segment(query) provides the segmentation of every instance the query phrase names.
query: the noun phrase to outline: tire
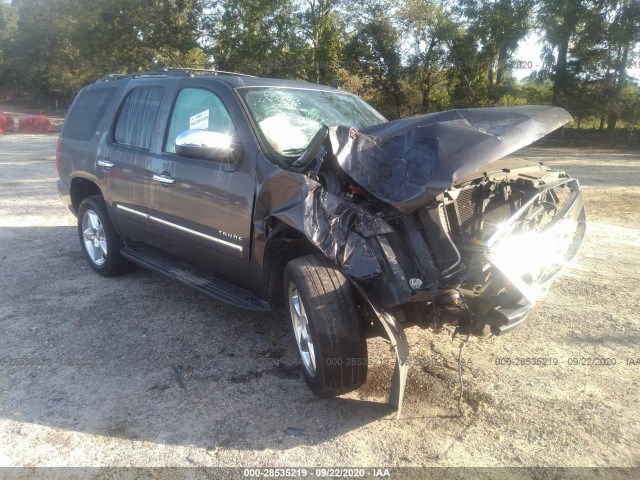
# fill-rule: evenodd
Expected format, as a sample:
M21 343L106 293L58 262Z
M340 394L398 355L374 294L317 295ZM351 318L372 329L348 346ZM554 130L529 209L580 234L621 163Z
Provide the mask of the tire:
M311 255L295 259L288 263L284 272L285 301L288 307L293 329L294 337L300 356L304 378L313 392L320 397L329 398L355 390L365 383L367 374L367 345L357 304L357 293L347 278L323 257L319 255Z
M78 233L81 246L87 261L96 272L104 276L112 276L121 274L129 271L133 268L133 264L120 255L120 250L123 245L122 241L115 231L110 220L104 200L100 195L86 197L81 203L78 210Z

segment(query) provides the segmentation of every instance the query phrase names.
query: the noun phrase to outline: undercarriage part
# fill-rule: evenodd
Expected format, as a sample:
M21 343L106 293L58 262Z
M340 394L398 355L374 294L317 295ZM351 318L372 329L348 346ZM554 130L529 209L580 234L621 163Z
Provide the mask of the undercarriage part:
M434 305L436 308L436 324L445 325L455 325L455 330L454 335L460 334L469 335L473 330L475 317L464 296L458 289L441 290L434 298Z
M414 281L414 285L419 285L416 280L420 280L420 286L413 289L430 289L437 286L440 282L440 273L434 262L431 251L425 241L425 238L421 231L420 224L415 215L410 215L396 222L400 235L397 237L407 255L408 265L402 267Z
M374 305L360 285L352 281L352 283L356 289L371 308L385 330L390 341L396 353L396 361L392 378L392 383L389 396L389 403L397 409L397 419L401 418L400 417L408 373L409 346L402 325L391 315L384 310Z
M440 293L435 297L435 301L436 307L440 309L460 308L464 305L464 300L461 293L457 290L451 289Z
M411 299L412 291L409 285L407 277L398 257L399 250L394 248L389 241L394 237L390 235L377 235L377 248L379 245L379 251L385 260L384 265L386 269L385 273L389 283L386 285L380 282L370 285L381 308L386 308L408 302ZM393 288L385 288L389 285Z

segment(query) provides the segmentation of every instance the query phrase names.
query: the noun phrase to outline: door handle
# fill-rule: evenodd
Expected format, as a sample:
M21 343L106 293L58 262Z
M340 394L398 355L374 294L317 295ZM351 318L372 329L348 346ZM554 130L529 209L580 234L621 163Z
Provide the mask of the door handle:
M114 167L115 165L115 163L108 159L99 159L97 163L98 165L107 169L110 169Z
M157 181L163 184L169 185L175 183L175 179L173 179L170 175L166 173L161 173L163 174L153 174L153 180Z

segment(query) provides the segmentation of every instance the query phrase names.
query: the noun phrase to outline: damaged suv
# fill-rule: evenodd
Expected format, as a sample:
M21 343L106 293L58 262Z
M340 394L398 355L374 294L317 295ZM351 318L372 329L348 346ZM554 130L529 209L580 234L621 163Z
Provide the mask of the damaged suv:
M179 280L213 298L247 309L265 311L283 298L288 308L306 382L317 395L328 397L350 392L365 383L367 372L367 331L381 325L398 353L390 401L400 408L407 374L409 349L402 327L412 325L435 328L450 325L459 335L498 336L520 326L563 265L576 254L585 231L584 203L578 181L563 172L506 156L572 120L565 110L549 106L461 109L389 121L358 97L326 86L216 72L201 74L179 69L140 74L110 75L84 88L73 102L63 127L57 149L58 187L62 200L78 218L78 234L86 259L97 273L108 276L124 273L135 263Z

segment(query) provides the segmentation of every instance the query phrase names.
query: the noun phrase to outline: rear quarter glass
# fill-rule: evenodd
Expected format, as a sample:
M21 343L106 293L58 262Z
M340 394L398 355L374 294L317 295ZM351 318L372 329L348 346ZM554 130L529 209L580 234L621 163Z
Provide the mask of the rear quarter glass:
M89 90L80 93L67 116L64 126L61 133L62 138L85 141L90 140L95 133L98 125L107 108L111 102L118 89L119 88L105 88Z

